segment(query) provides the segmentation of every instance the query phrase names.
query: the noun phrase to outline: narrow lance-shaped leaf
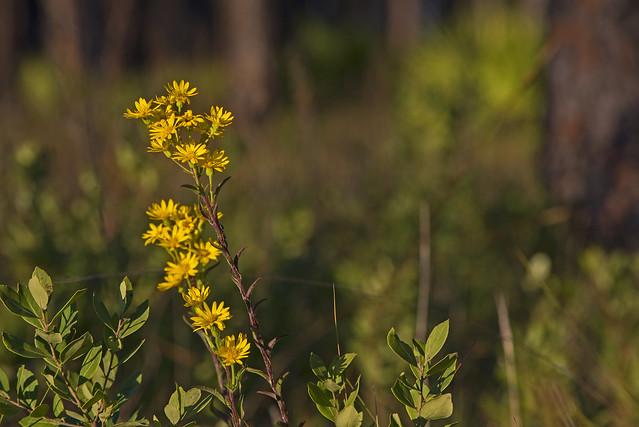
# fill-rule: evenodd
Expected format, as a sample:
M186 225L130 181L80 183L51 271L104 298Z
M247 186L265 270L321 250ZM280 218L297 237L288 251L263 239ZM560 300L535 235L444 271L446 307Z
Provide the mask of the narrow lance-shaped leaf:
M6 348L10 351L20 356L27 358L40 358L48 355L46 353L38 349L20 338L4 332L2 335L2 340Z
M60 359L62 363L66 363L67 361L75 359L82 356L92 348L93 342L93 338L87 331L85 334L68 344L62 351L60 355Z
M357 355L356 353L347 353L335 358L330 365L328 369L331 376L337 376L342 374L352 361Z
M319 356L311 352L310 357L310 365L313 372L317 378L323 380L328 378L328 371L323 362Z
M142 327L148 318L149 316L149 307L148 300L146 300L140 304L130 318L125 320L120 331L119 338L124 338L130 335Z
M434 327L429 336L426 342L425 347L425 354L428 359L432 359L442 348L448 336L449 328L449 320L447 320Z
M403 342L395 332L394 328L391 328L387 336L387 342L392 351L396 354L403 360L413 366L417 366L414 353L412 347L407 344L408 343Z
M24 307L21 301L20 295L17 292L5 285L0 285L0 299L5 307L12 313L19 316L23 317L29 317L37 320L37 315L28 307ZM39 326L39 322L37 322L35 326Z
M52 323L56 321L68 307L87 291L85 290L87 289L80 289L75 292L72 296L63 306L53 317L50 322Z

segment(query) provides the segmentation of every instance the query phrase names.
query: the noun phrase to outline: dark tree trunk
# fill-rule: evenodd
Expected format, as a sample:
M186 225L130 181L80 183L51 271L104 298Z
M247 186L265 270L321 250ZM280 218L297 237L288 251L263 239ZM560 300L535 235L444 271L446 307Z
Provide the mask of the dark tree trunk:
M256 132L259 122L271 100L271 88L273 57L272 39L269 24L270 20L267 12L270 8L264 0L227 0L220 3L222 10L225 50L231 95L230 105L238 122L243 130L244 136L250 142L256 138Z
M580 231L585 233L588 241L610 247L639 248L639 3L635 0L557 0L549 2L549 47L557 52L547 68L547 139L543 162L546 179L552 194L559 202L574 208L575 218Z

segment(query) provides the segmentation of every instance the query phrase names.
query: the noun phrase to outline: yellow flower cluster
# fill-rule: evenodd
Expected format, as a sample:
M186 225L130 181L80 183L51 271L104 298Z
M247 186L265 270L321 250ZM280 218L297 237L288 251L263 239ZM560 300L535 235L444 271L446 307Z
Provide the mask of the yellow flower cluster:
M199 176L203 171L210 177L216 172L222 172L229 162L224 150L208 147L212 140L223 135L224 128L231 124L234 118L232 114L221 107L211 106L209 114L195 115L191 109L182 109L186 105L190 105L190 98L197 95L197 87L190 88L190 82L174 81L165 86L168 95L159 96L150 101L140 98L135 102L135 110L127 109L124 117L134 119L141 119L147 127L149 132L149 144L147 148L149 152L160 152L177 163L186 163Z
M176 287L186 289L192 286L191 279L209 263L216 260L220 254L213 241L203 238L202 231L206 221L196 207L182 206L169 198L169 202L162 200L159 204L153 203L146 212L149 218L157 223L149 223L149 229L141 236L145 241L145 245L153 244L165 248L171 258L164 270L166 274L163 282L158 285L159 290L164 291Z

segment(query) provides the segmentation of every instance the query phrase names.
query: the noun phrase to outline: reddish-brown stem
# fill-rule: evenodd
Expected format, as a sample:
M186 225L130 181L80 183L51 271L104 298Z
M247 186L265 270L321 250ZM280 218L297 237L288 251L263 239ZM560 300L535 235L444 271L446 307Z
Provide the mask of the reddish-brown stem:
M219 248L228 264L232 278L238 289L245 304L247 311L255 343L260 352L264 365L268 382L278 406L283 424L288 425L288 416L283 399L277 388L277 382L273 374L270 352L259 330L259 325L251 298L244 286L242 276L239 270L237 257L234 259L229 250L225 234L217 216L217 203L213 205L207 195L203 193L202 198L206 206L209 222L213 227L216 232Z
M229 400L231 408L233 425L239 427L241 427L240 421L238 415L234 398L234 392L230 389L227 390ZM232 380L232 376L229 367L225 365L225 370L226 374L227 382Z

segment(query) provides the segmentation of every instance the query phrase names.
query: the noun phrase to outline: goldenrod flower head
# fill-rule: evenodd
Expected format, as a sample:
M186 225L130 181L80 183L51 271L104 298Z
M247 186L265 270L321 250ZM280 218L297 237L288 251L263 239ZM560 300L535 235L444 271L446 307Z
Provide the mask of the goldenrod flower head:
M190 230L184 228L177 224L172 227L170 234L168 230L160 236L158 245L166 248L170 250L174 250L180 248L182 243L190 239L189 232Z
M204 144L196 144L188 143L190 144L179 145L176 147L177 153L174 153L172 157L174 159L183 162L188 162L192 164L197 164L199 161L204 159L204 155L209 152Z
M165 281L157 285L157 289L161 291L165 291L172 288L177 287L182 283L183 277L178 275L171 274L167 274L164 279Z
M150 219L154 220L163 221L169 219L174 218L178 211L179 203L174 203L172 199L167 202L163 200L159 203L161 204L154 203L147 209L146 213Z
M215 171L222 172L226 166L229 162L228 157L225 157L225 153L224 150L216 150L211 153L207 153L202 160L198 162L198 165L207 169L207 174L211 175Z
M162 119L150 125L149 128L150 136L151 140L158 140L163 141L169 139L174 135L177 134L177 130L178 126L176 122L175 114L172 114L165 119Z
M212 330L215 326L218 330L222 331L225 326L223 322L231 318L230 312L228 307L224 307L224 302L220 302L219 306L215 301L209 309L207 302L203 302L202 307L195 307L196 316L190 317L196 327L195 331L206 329Z
M150 142L149 146L147 148L147 152L168 152L170 149L170 144L169 140L165 139L151 139Z
M225 366L229 366L233 364L238 364L242 365L243 363L241 359L248 357L249 353L250 345L248 342L245 334L240 333L237 338L234 336L226 336L217 351L218 356L222 358L222 362Z
M214 246L209 239L209 241L205 242L200 241L195 243L192 251L199 260L200 264L205 265L211 260L215 261L222 252Z
M201 305L207 298L210 294L210 287L206 286L200 289L193 287L189 288L187 293L183 293L182 296L185 301L185 307L196 307Z
M175 263L169 261L164 269L168 275L172 275L179 276L185 279L191 276L195 276L197 272L198 261L192 253L179 253L178 257L178 261Z
M131 110L127 108L127 112L123 114L125 118L135 119L140 118L145 118L153 115L153 111L158 107L152 107L152 103L143 98L139 98L139 100L135 102L135 111L131 111Z
M145 239L145 245L152 244L156 243L159 239L163 238L168 231L164 224L155 225L151 223L149 226L150 227L148 231L142 235L142 238Z
M199 124L204 122L204 118L200 115L194 115L192 110L186 110L178 119L179 124L187 128L195 127Z
M221 107L212 106L210 110L210 114L205 114L205 118L211 122L208 132L209 137L213 138L213 137L222 135L223 131L223 128L231 124L234 118L231 112L225 110Z
M197 95L197 88L189 89L190 83L182 80L180 82L174 81L168 84L164 87L167 90L169 101L176 104L180 108L186 103L190 103L189 97Z

